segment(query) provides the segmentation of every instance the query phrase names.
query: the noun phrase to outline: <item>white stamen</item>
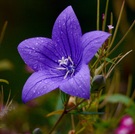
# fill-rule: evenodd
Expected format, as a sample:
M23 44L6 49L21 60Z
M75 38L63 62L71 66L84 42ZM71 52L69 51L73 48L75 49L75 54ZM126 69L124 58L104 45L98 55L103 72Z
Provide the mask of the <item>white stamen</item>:
M64 77L64 79L66 79L70 71L67 71Z
M70 56L68 56L69 61L72 63L73 66L74 64Z
M74 63L71 58L69 55L68 58L61 57L63 58L60 60L58 60L59 66L61 66L55 69L62 70L64 71L65 69L65 73L66 73L64 77L65 80L68 76L69 75L72 77L74 74L75 70Z
M56 69L61 70L67 70L67 69L63 67L59 67Z
M71 75L71 77L72 77L75 71L75 69L71 70L73 71Z

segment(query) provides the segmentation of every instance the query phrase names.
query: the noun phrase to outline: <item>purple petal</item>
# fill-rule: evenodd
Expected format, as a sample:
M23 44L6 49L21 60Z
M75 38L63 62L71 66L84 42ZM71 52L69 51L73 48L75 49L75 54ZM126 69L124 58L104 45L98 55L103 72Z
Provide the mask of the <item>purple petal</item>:
M75 96L86 99L89 99L90 95L90 74L89 69L87 65L83 65L81 68L81 70L74 76L70 79L69 79L61 84L60 87L60 89L64 92L73 96Z
M82 55L82 47L80 43L81 37L82 35L80 26L77 18L71 6L68 6L57 18L53 28L52 35L52 40L56 42L58 45L57 49L62 53L63 57L67 57L70 56L76 65Z
M48 73L47 75L47 73L43 71L38 71L40 72L36 72L32 74L26 82L23 88L22 95L22 99L24 103L25 103L33 99L43 95L57 88L60 84L63 79L63 76L58 76L57 74L53 73Z
M110 34L105 32L99 31L91 31L93 32L89 32L83 35L82 38L82 43L84 50L83 55L83 59L84 63L88 64L88 63L93 57L105 41L110 35Z
M22 58L26 63L29 66L34 70L36 71L41 70L53 68L56 68L54 67L59 65L58 64L57 62L59 58L60 60L61 56L58 54L60 53L56 51L55 46L56 44L53 43L51 39L40 37L36 37L38 38L31 38L24 41L19 44L18 49L19 52Z

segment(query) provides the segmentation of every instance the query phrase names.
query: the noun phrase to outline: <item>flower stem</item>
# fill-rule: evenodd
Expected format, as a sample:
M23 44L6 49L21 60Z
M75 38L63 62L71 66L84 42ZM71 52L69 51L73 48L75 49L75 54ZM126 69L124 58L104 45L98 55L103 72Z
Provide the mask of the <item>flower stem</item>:
M76 105L72 107L66 111L67 113L71 111L77 107L85 101L87 100L85 99L84 99Z
M60 122L64 116L64 115L68 113L74 109L86 100L84 99L76 105L71 108L72 109L67 110L67 106L69 98L66 103L63 111L61 115L53 127L49 133L49 134L53 134L52 133Z
M107 14L108 10L109 0L107 0L106 3L105 14L104 18L102 31L105 31L106 22L107 18Z
M63 112L53 127L49 133L49 134L53 134L52 133L56 127L62 119L64 116L66 112L65 113L66 110L63 111Z
M100 14L99 16L100 12L100 0L97 0L97 30L99 30L99 24Z
M121 19L124 7L125 3L125 0L123 0L123 1L119 15L118 19L114 33L110 44L109 45L108 52L110 50L114 42L118 29Z
M115 51L118 47L123 41L132 29L134 27L135 23L135 21L133 21L133 22L125 34L122 38L117 44L109 53L108 55L110 55L113 51L114 53L114 49Z

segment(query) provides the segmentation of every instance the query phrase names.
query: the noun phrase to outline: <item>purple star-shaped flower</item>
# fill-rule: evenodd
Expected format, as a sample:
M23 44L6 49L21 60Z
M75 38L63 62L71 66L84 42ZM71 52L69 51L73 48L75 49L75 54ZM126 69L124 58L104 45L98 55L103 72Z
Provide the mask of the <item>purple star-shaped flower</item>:
M26 82L23 88L22 95L23 102L26 102L43 95L59 87L62 91L70 95L75 96L82 98L89 99L90 95L90 73L88 65L89 62L104 42L110 35L109 33L98 31L89 32L83 35L82 34L80 26L77 18L71 6L68 6L57 18L52 31L52 39L47 38L43 37L39 37L27 39L20 43L18 47L18 50L22 58L26 63L29 66L35 71L29 78Z

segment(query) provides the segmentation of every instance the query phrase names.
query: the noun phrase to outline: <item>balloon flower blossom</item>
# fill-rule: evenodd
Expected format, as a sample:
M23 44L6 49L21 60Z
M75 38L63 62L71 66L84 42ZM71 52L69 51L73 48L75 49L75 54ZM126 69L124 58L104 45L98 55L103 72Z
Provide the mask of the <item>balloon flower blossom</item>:
M25 103L33 99L43 95L57 88L58 88L67 94L85 99L89 99L90 95L90 71L88 65L89 62L99 49L104 42L111 34L101 31L94 31L86 33L82 36L81 28L77 18L71 6L68 6L58 17L55 22L53 28L52 33L52 37L51 39L43 37L36 37L24 40L18 45L18 50L22 58L28 66L32 68L34 72L29 78L26 82L23 88L22 95L22 99L24 103Z

